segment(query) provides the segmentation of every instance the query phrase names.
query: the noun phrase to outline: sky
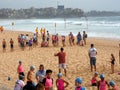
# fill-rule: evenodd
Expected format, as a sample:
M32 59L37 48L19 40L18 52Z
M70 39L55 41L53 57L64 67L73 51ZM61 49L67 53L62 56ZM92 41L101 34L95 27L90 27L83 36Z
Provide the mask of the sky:
M96 10L103 11L103 10L108 11L120 11L120 7L119 3L120 5L120 0L0 0L0 8L12 8L14 9L27 8L33 7L38 8L53 7L57 8L55 7L57 7L57 3L59 5L63 4L65 7L66 8L79 8L83 10L84 11Z

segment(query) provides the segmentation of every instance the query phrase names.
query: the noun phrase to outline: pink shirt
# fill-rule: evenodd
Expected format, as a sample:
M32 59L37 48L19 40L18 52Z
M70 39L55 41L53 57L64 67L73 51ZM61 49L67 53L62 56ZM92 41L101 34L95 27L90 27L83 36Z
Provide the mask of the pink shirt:
M23 67L24 66L20 65L18 67L18 72L20 73L24 71Z
M93 84L97 82L98 81L94 78L92 78L91 83Z
M51 79L46 78L45 86L45 90L50 90L50 89L52 86L52 79L50 78Z
M106 87L106 81L100 81L100 85L99 90L107 90Z
M57 83L58 87L57 85L58 90L64 90L64 83L63 79L58 79Z

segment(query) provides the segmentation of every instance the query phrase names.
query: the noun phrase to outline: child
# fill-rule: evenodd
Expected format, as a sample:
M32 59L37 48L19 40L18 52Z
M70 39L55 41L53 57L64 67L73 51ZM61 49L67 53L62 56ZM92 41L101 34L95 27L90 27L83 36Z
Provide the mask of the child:
M21 75L19 75L19 80L16 81L15 85L14 90L23 90L24 85L25 87L24 79L25 81L25 77Z
M45 86L41 83L38 83L36 86L36 90L45 90L44 87Z
M19 61L19 65L18 66L17 71L19 75L25 76L24 73L24 69L22 63L22 61Z
M10 41L10 45L11 51L13 51L14 45L13 46L14 42L11 37Z
M104 79L105 77L103 73L102 75L101 73L100 78L102 80L98 81L98 90L107 90L106 86L108 85L109 86L108 82Z
M59 73L58 75L58 79L56 81L57 90L65 90L65 88L70 84L68 82L63 79L62 78L62 73ZM64 86L64 83L66 83L66 86Z
M45 86L45 90L54 90L52 89L53 85L53 78L51 78L52 72L52 70L48 69L46 72L46 78L43 79L43 85Z
M3 52L7 51L6 50L6 42L4 38L2 42Z
M76 78L75 82L75 86L76 86L75 90L87 90L83 87L82 87L81 83L82 85L82 79L80 78Z
M114 81L110 81L109 84L109 85L113 88L108 90L118 90L118 88L115 84Z
M113 54L111 54L111 65L112 75L114 72L114 70L115 58Z
M92 76L91 84L92 82L92 86L97 86L97 82L98 72L95 72L93 78Z

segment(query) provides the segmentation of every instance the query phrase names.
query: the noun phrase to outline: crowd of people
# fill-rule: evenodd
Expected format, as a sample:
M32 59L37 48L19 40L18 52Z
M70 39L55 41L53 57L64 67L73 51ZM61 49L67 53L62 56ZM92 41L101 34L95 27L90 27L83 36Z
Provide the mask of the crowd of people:
M50 69L48 69L46 70L43 64L40 64L39 69L36 73L36 80L34 80L34 74L35 66L30 66L30 70L28 72L26 76L27 76L27 82L26 85L24 81L25 79L24 68L22 64L22 62L20 59L19 64L17 70L19 78L16 82L14 89L15 90L54 90L53 87L54 80L55 82L55 83L57 90L65 90L66 86L67 88L69 84L69 82L65 80L62 76L65 75L63 76L67 77L66 62L66 51L65 53L64 48L60 48L60 51L59 52L54 54L54 56L57 56L59 61L59 69L58 78L55 81L54 79L52 76L52 72L54 72ZM117 86L113 80L109 81L109 82L105 79L105 75L103 73L99 74L97 71L96 66L96 57L97 51L94 47L94 44L91 44L91 47L88 52L88 55L90 58L91 71L93 71L92 65L93 67L94 65L94 68L95 72L93 77L89 79L91 82L91 86L98 88L98 90L108 90L107 88L109 88L109 90L115 90L119 90ZM75 90L87 90L87 88L81 85L83 81L81 77L77 77L74 81L75 85ZM113 54L111 54L111 64L113 64L113 59L115 63L115 59ZM112 73L114 73L114 69L112 65L111 66ZM63 73L61 69L64 69L64 75Z
M60 41L61 42L63 47L67 46L66 45L66 36L62 35L60 38L60 35L56 34L54 35L50 35L48 30L46 33L45 28L43 32L42 30L40 36L38 33L38 29L35 31L37 32L32 35L26 34L27 35L23 34L18 35L18 43L19 45L22 49L23 50L26 48L24 47L29 47L29 51L30 50L35 47L38 46L44 47L48 47L51 39L52 43L52 44L55 48L55 46L59 46ZM83 31L83 35L82 36L80 32L79 31L76 37L76 44L80 46L82 46L86 45L86 41L87 35L85 31ZM69 35L68 34L68 38L69 44L70 46L75 45L75 37L72 33L71 31ZM4 39L3 38L2 44L3 52L6 52L7 45L7 41ZM9 44L12 52L13 50L14 52L14 40L11 38L9 42L11 44Z

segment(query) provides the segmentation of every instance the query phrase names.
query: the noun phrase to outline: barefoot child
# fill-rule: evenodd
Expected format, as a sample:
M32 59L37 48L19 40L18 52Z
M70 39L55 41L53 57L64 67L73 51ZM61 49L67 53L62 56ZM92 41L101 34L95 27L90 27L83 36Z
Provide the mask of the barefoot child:
M43 84L45 88L45 90L54 90L52 89L53 85L53 78L51 78L52 72L52 70L48 69L46 72L46 78L43 79Z
M92 78L91 82L92 86L97 86L98 78L98 72L95 72L93 77Z
M107 86L109 86L108 82L104 79L105 77L103 73L102 75L101 73L100 78L102 80L98 81L98 90L107 90Z
M70 84L62 78L62 73L59 73L58 75L58 79L56 80L56 84L57 90L65 90L65 88ZM66 85L67 86L64 86L64 82Z
M19 61L19 65L18 66L17 71L19 75L25 76L24 73L24 69L22 63L22 61Z
M111 65L112 75L114 72L114 70L115 58L113 54L111 54Z

